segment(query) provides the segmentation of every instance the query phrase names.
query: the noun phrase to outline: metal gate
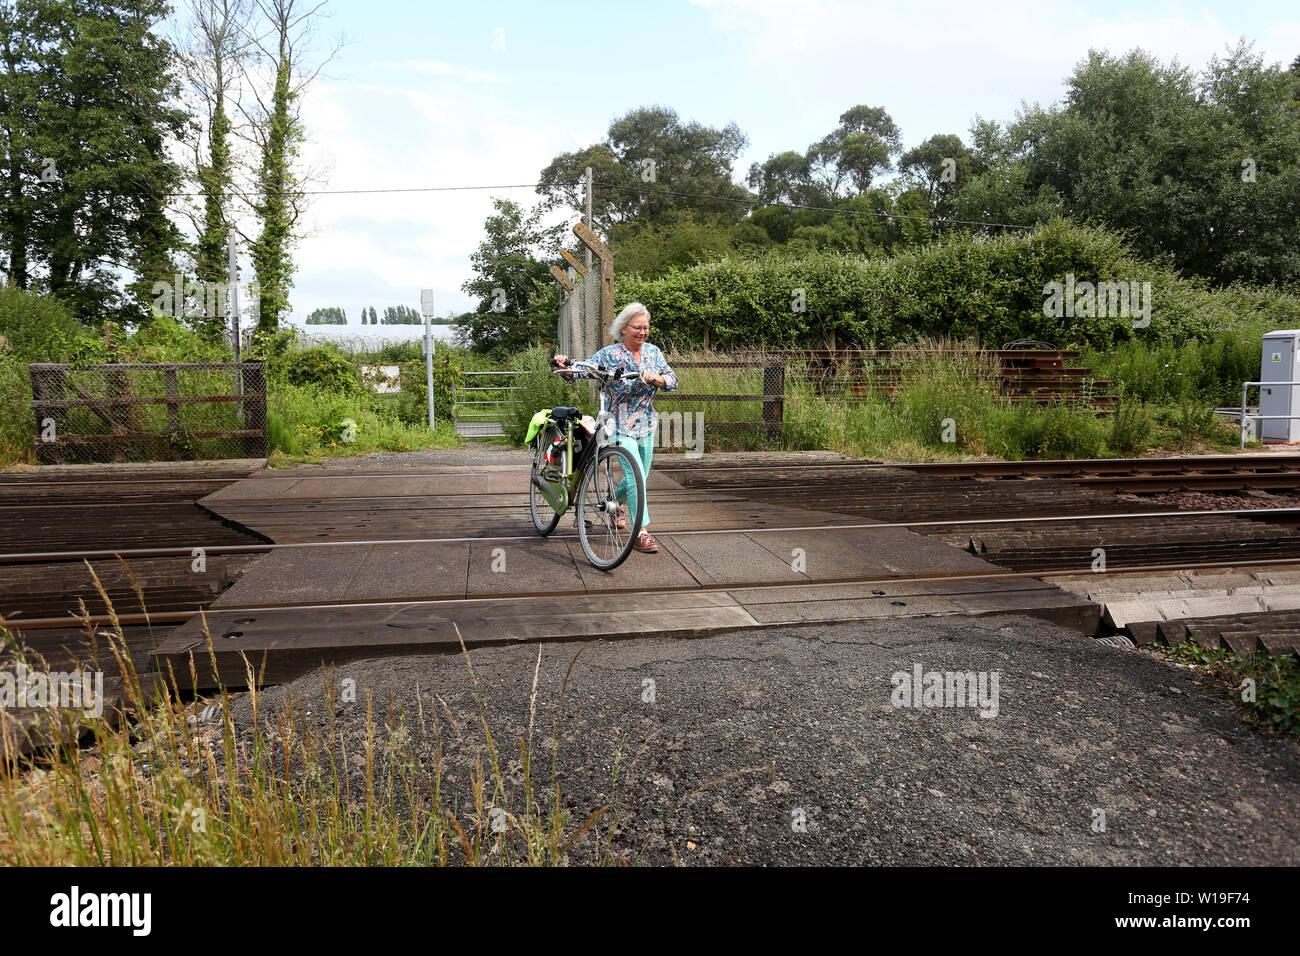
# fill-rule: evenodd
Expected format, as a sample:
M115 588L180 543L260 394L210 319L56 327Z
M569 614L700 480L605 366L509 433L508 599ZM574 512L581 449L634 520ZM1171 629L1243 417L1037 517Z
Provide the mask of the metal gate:
M506 409L510 403L510 393L518 388L511 384L513 377L524 373L513 371L461 371L454 385L452 415L455 431L464 438L491 438L504 436L503 423Z

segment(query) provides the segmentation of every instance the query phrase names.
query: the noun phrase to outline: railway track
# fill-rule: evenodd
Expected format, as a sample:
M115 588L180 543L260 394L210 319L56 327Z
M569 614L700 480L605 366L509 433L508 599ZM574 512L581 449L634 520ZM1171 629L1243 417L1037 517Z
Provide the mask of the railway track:
M1300 455L1264 454L1249 456L1204 456L1151 459L1064 460L1012 462L930 462L908 463L850 462L805 465L713 464L700 459L666 460L656 467L688 487L743 487L747 489L825 487L842 482L850 483L877 470L897 470L928 477L981 481L1013 479L1055 478L1106 492L1125 491L1145 493L1164 491L1294 488L1300 485ZM779 476L779 480L761 483L747 476L754 471Z
M666 586L634 589L578 590L548 590L543 592L498 594L479 597L466 597L423 594L367 599L343 599L206 606L201 609L209 619L218 620L223 616L276 611L303 611L369 607L376 608L389 607L523 603L599 594L616 595L622 598L652 597L668 594L724 593L774 589L813 592L818 589L851 586L897 586L900 582L925 583L1010 581L1088 574L1091 568L1086 564L1078 567L1058 567L1026 570L1008 569L990 572L915 574L902 578L895 576L860 576L828 577L814 581L704 584L688 586ZM127 626L188 622L200 609L186 611L131 612L89 615L88 623L102 627L117 622ZM1125 573L1147 573L1206 570L1224 568L1245 568L1252 565L1238 561L1179 562L1126 566L1115 569ZM66 629L70 623L67 617L13 619L10 623L25 630ZM1300 568L1300 557L1287 560L1258 561L1259 566Z
M54 481L37 472L0 475L0 615L27 635L27 646L69 661L85 651L95 629L111 622L86 564L97 574L141 666L146 665L163 631L205 609L217 620L263 612L444 603L455 600L414 590L371 600L240 603L214 608L213 602L263 556L276 551L383 546L502 545L538 541L532 533L502 535L499 528L527 528L526 507L494 517L475 534L427 535L430 498L427 494L284 500L255 491L240 496L223 517L197 502L217 489L252 481L290 487L298 482L430 478L461 480L500 474L510 469L386 471L382 476L345 470L262 476L238 467L179 467L173 471L80 473ZM1105 553L1108 572L1133 574L1226 568L1281 567L1300 562L1300 507L1255 507L1184 510L1140 496L1169 490L1300 491L1300 455L1251 457L1008 463L724 462L667 458L657 469L688 489L719 493L719 500L764 502L837 516L829 522L769 521L744 527L655 529L664 538L731 534L759 540L770 534L906 529L950 544L997 566L988 574L913 574L905 581L965 582L1063 577L1088 573L1099 548ZM641 591L559 590L492 595L483 602L540 600L589 593L647 594L700 593L772 588L773 582L758 581L683 588L666 585ZM852 574L784 585L794 594L822 587L871 587L900 579ZM463 491L446 513L462 508L488 510ZM319 540L284 540L284 531L296 528ZM204 550L201 572L191 563L196 547ZM570 536L555 535L550 543L563 545Z

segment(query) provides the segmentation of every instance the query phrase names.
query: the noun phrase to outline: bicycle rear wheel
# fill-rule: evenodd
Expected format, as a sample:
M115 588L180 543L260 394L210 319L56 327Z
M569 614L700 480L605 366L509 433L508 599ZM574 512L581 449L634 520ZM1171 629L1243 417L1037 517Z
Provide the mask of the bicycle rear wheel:
M543 472L545 462L544 455L556 433L554 429L543 429L536 437L529 486L530 512L535 529L543 536L549 535L555 528L561 516L539 490L532 479L538 478L555 492L561 492L562 482L551 482Z
M599 570L612 570L624 561L632 551L642 523L645 484L639 463L626 449L614 444L599 450L584 470L577 502L577 514L579 537L584 553L591 564ZM620 503L617 498L618 487L629 479L635 488L635 507L630 501L624 509L628 527L621 529L617 527Z

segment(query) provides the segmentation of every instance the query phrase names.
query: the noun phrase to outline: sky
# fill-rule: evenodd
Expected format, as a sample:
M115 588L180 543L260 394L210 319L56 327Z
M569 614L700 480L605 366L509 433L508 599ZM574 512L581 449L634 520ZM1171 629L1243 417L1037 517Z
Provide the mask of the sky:
M857 103L884 107L902 130L904 149L939 133L966 134L975 116L1006 122L1024 104L1058 102L1069 74L1091 47L1119 55L1137 47L1197 69L1245 37L1267 61L1288 64L1300 53L1300 4L1292 2L1109 2L873 3L842 0L606 0L585 4L387 0L328 0L317 28L320 47L342 37L344 45L303 99L304 162L325 172L313 188L341 190L491 186L493 190L314 196L299 247L292 299L295 325L316 307L343 306L356 336L362 306L420 305L420 289L433 288L437 314L467 311L477 303L461 291L494 197L509 198L528 206L540 198L530 185L556 155L600 142L612 120L639 106L667 105L685 119L719 127L734 121L750 140L734 168L736 181L775 151L802 150L835 128L840 113ZM379 325L380 335L410 334L415 329Z

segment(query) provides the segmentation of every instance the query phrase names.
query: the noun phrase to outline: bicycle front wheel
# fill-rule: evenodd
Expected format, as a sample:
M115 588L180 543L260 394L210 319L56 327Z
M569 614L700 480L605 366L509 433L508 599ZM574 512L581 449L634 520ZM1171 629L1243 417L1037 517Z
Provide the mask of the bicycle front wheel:
M583 473L577 504L577 518L580 542L587 559L597 569L611 571L624 561L632 551L642 523L645 483L639 463L630 452L621 446L610 445L598 451ZM620 529L617 525L621 504L627 527ZM626 498L626 505L619 501L620 490Z

